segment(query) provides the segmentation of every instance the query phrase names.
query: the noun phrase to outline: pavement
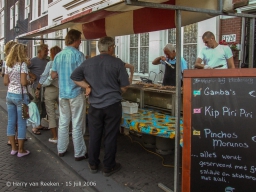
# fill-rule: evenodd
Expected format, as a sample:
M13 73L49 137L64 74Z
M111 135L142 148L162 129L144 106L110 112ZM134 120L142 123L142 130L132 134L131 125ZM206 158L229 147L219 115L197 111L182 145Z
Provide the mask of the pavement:
M33 135L30 128L27 129L27 134L28 140L25 147L32 152L29 156L18 159L10 155L10 147L6 145L7 140L6 135L7 116L5 99L7 88L1 82L0 87L0 117L1 121L0 144L1 148L0 157L0 191L24 191L24 189L30 191L58 191L89 191L112 192L124 192L128 191L149 192L162 192L163 190L159 187L159 183L170 189L174 189L174 171L173 167L174 161L174 155L159 155L154 153L154 149L143 148L143 141L140 135L134 134L127 135L123 134L118 134L118 144L116 160L121 163L122 169L109 177L104 177L101 171L95 174L90 173L87 160L79 161L75 161L74 156L72 138L70 140L67 154L63 157L59 157L57 153L57 145L49 142L48 140L51 136L50 130L42 130L40 135ZM38 182L42 180L48 182L59 182L61 186L56 186L52 189L41 186L25 188L15 186L12 182L10 187L5 186L7 181L13 182L18 181L29 182L33 181ZM102 145L100 157L102 162L104 153L104 148ZM83 136L88 147L89 135ZM19 169L20 165L20 161L24 163L24 169ZM9 190L12 188L16 187L15 190ZM17 173L16 169L22 171ZM11 166L15 165L15 169ZM83 185L87 185L85 188Z

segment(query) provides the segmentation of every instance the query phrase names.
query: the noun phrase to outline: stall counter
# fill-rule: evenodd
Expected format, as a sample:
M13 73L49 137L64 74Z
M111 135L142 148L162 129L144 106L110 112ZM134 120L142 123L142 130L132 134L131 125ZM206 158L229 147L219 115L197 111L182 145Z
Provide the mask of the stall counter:
M139 108L138 113L131 114L127 114L123 113L122 118L121 126L128 129L141 133L148 134L160 137L168 138L173 139L175 138L175 117L171 116L167 113L163 112L144 109L140 109ZM181 138L180 143L182 147L183 145L183 120L181 117L180 122L180 126Z

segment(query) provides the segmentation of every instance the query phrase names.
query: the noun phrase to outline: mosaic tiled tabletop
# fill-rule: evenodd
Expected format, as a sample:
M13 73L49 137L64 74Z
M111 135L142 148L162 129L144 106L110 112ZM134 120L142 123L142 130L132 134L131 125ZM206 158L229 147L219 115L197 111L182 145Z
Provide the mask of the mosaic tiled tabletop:
M127 114L123 113L121 125L122 126L136 132L153 135L161 137L174 139L175 135L175 117L171 116L167 113L156 111L150 110L140 109L139 108L138 113L131 114ZM183 137L182 139L183 131L183 120L181 117L180 121L180 125L181 141L180 139L181 147L183 144Z

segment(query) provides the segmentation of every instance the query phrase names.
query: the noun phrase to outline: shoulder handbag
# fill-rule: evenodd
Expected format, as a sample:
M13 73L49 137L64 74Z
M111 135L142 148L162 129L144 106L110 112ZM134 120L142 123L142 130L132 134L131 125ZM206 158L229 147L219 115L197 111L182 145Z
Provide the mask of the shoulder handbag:
M29 108L27 104L25 104L24 100L23 87L20 83L21 87L22 95L23 104L22 102L22 118L24 119L28 119L29 117ZM21 67L22 63L20 66L20 80L21 78ZM26 88L27 90L27 85ZM27 91L28 93L28 90Z

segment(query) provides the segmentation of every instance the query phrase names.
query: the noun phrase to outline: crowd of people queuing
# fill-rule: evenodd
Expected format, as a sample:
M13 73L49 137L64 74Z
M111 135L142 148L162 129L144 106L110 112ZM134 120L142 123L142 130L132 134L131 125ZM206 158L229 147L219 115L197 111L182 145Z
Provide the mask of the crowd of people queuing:
M120 169L121 165L115 161L117 142L117 136L122 115L121 96L131 82L134 70L133 66L122 61L114 56L115 43L113 38L109 37L104 37L99 40L98 46L100 55L91 58L84 55L79 49L81 42L81 33L77 30L71 29L67 34L65 38L65 43L66 47L62 50L57 46L50 48L50 60L48 60L48 54L49 50L47 44L41 44L37 50L37 56L31 59L28 59L27 46L13 41L8 42L5 46L5 50L6 58L3 62L4 68L2 72L4 76L4 83L8 88L6 99L8 114L8 121L7 130L8 142L11 146L11 155L17 155L17 157L23 157L30 154L29 150L24 148L24 142L26 138L27 121L22 116L22 103L34 102L41 116L40 119L45 117L44 109L46 111L47 117L49 123L48 127L39 126L32 128L32 134L41 135L41 130L47 129L51 130L52 136L48 141L57 144L58 155L62 157L66 154L69 143L69 131L70 121L72 124L72 138L74 149L74 160L79 161L89 158L89 168L92 173L97 173L100 162L99 158L102 134L104 138L105 154L103 162L104 167L103 173L106 177ZM84 140L84 136L86 128L86 96L89 96L89 107L88 116L90 139L88 148ZM56 121L56 105L58 105L59 113L59 122ZM130 69L131 75L129 79L126 68ZM29 101L28 92L33 96L33 100Z
M122 115L121 94L126 91L128 85L132 82L134 67L131 65L122 61L114 55L115 47L115 40L111 37L104 37L99 39L98 43L98 47L100 54L94 57L85 56L79 49L81 42L81 34L78 30L70 29L65 38L65 43L66 47L62 50L57 46L50 48L50 60L48 60L48 54L49 50L47 44L41 44L38 48L37 56L31 59L28 58L26 45L11 41L5 45L6 60L2 62L2 74L4 74L4 83L8 88L6 99L8 114L8 122L7 129L8 143L12 148L10 153L19 157L27 156L30 152L24 148L24 142L26 139L26 120L22 118L22 103L29 104L28 92L34 96L32 101L36 104L42 119L47 114L49 124L48 128L41 125L31 129L33 134L40 135L42 130L47 129L51 130L52 136L48 141L57 144L58 155L62 157L66 154L69 143L69 126L72 121L72 138L74 149L74 160L79 161L89 158L89 168L92 173L96 173L101 162L99 158L102 138L104 133L104 145L105 153L103 161L103 175L108 176L121 169L121 164L116 162L117 135L119 130ZM203 40L206 46L205 50L201 52L196 62L196 68L214 68L214 63L221 64L226 68L234 68L233 59L229 49L219 46L216 42L214 36L211 32L206 32L203 36ZM163 49L165 56L157 57L151 64L164 64L166 68L163 85L176 85L175 79L176 55L175 47L171 44L167 44ZM87 147L84 140L84 136L86 128L86 96L89 96L88 124L89 132L89 147ZM224 58L212 63L207 56L208 52L212 52L218 46L217 54L222 53ZM181 57L181 72L187 68L186 61ZM58 105L59 111L59 122L56 121L56 105ZM131 74L129 78L125 68L130 68ZM204 60L210 61L203 64L200 63Z

